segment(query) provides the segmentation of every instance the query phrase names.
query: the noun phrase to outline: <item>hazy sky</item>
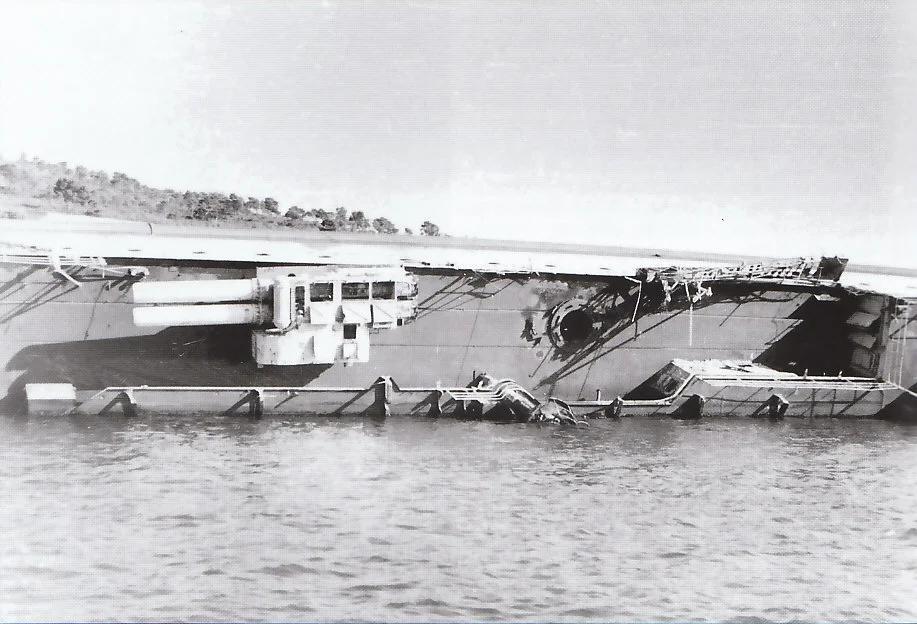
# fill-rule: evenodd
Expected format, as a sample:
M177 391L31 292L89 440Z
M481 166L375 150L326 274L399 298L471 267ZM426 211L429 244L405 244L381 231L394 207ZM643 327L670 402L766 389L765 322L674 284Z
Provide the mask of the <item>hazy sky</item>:
M857 261L917 266L917 119L917 2L571 2L209 2L19 2L0 6L0 154L11 159L21 154L127 173L151 185L275 197L285 206L361 209L413 227L428 217L452 234L782 254L841 253Z

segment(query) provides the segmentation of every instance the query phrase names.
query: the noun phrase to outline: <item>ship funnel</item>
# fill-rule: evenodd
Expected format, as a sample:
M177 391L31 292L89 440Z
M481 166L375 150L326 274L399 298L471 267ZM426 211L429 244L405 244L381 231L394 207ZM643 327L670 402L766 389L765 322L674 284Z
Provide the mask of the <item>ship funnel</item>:
M133 319L136 326L146 327L193 326L216 325L261 325L270 321L272 317L271 307L265 304L249 303L238 303L234 304L182 305L147 307L137 307L133 309Z
M256 278L249 279L197 280L160 282L146 281L137 283L132 286L134 302L140 304L181 303L209 303L243 301L254 301L268 294L270 286L264 285Z

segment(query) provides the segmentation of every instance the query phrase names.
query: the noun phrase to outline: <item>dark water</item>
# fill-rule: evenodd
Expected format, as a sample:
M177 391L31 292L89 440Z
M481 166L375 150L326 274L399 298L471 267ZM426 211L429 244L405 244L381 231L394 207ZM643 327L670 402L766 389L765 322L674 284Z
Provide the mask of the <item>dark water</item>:
M589 430L393 418L386 421L198 418L112 418L16 419L0 417L0 620L153 619L157 620L498 619L573 620L915 620L917 611L917 428L882 422L713 420L697 423L631 419L595 422Z

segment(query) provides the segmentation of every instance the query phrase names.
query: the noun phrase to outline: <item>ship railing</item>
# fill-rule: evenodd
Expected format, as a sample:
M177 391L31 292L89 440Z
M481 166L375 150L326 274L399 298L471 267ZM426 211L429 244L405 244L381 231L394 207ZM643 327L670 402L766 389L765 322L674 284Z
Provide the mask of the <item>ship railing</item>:
M76 268L85 269L98 273L103 278L122 278L129 277L142 278L149 274L149 269L142 266L122 266L110 265L102 256L78 256L45 251L32 253L24 251L0 253L0 263L44 266L50 268L51 272L64 278L77 286L81 285L80 280L69 273L68 269Z
M177 385L161 386L144 385L126 386L110 386L95 392L74 407L73 411L97 403L121 399L125 400L130 404L136 403L135 394L139 396L147 393L218 392L227 392L260 397L276 394L287 394L293 396L301 394L342 393L361 394L378 384L369 388L359 387L284 386L181 386ZM492 387L485 388L473 387L449 387L397 388L400 393L437 393L440 397L447 396L456 402L465 403L469 402L496 403L506 399L511 389L520 387L510 380L500 380Z
M322 392L331 393L350 392L355 393L364 392L368 389L364 387L336 386L250 386L246 385L234 386L192 386L170 385L164 386L142 385L132 386L109 386L97 391L83 402L88 402L107 395L129 392L242 392L259 391L265 393L318 393ZM506 397L506 392L503 387L498 389L465 387L446 388L438 387L402 387L399 391L412 393L421 392L441 392L459 401L478 400L484 400L499 401Z
M502 379L494 382L492 386L484 388L471 386L467 387L453 388L437 388L457 401L499 402L506 398L511 390L521 391L534 400L530 393L523 388L516 382L510 379Z
M273 393L287 394L293 396L303 393L317 394L322 393L350 393L357 394L364 393L369 389L362 387L329 387L295 386L188 386L169 385L165 386L135 385L133 386L109 386L94 393L74 406L70 413L75 412L102 399L116 400L120 397L126 399L132 405L136 403L135 394L151 393L212 392L228 392L251 396L262 397L266 394ZM406 392L414 389L401 389Z
M621 405L625 407L668 407L684 394L686 389L696 380L715 387L746 387L803 390L842 390L858 392L867 392L900 390L917 398L917 394L895 383L880 379L867 377L824 376L754 375L718 375L690 374L675 391L667 396L656 399L620 399ZM619 400L600 400L568 401L570 406L583 408L590 407L598 408L608 406Z
M715 387L750 387L782 389L868 391L891 390L896 388L895 384L878 380L866 381L849 381L835 378L819 380L810 378L784 379L759 379L707 378L698 378L708 384Z
M749 265L742 265L730 267L682 267L676 266L639 269L638 276L645 281L652 281L656 280L673 285L684 283L700 283L714 281L730 281L778 283L784 285L810 286L814 284L833 285L836 281L823 279L818 275L819 261L814 258L799 258L799 259Z
M454 400L458 402L476 401L481 402L497 402L505 398L505 393L494 389L468 388L444 388L439 389Z
M655 399L623 399L619 397L611 400L603 400L599 399L595 400L567 401L566 403L572 407L585 408L595 408L608 407L616 403L620 403L624 407L667 407L672 405L684 392L687 387L694 381L698 379L698 375L691 373L685 378L673 392L666 396Z

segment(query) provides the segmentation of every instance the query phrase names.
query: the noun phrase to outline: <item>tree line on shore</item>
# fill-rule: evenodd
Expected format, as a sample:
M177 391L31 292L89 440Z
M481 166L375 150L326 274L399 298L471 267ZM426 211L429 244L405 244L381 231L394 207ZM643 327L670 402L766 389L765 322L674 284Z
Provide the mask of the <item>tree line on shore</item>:
M150 187L121 172L107 173L80 166L70 167L67 162L49 163L36 158L28 159L23 156L17 161L0 160L0 192L47 201L64 211L99 216L160 221L178 219L209 222L240 222L273 227L290 227L331 231L374 232L384 234L396 234L402 232L389 218L382 216L371 218L360 210L349 211L344 207L327 210L320 208L302 208L296 205L283 209L277 200L271 197L259 198L214 192L180 191ZM440 236L439 226L430 221L424 221L416 233L428 236ZM415 234L411 228L404 228L402 233Z

